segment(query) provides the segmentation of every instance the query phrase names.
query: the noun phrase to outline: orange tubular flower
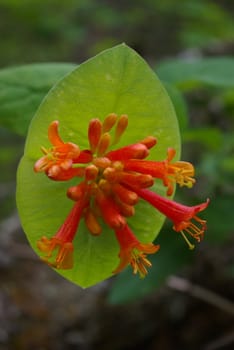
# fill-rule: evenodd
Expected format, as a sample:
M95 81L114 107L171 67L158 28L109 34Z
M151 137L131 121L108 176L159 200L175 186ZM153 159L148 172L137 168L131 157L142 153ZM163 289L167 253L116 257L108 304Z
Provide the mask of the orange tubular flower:
M209 203L209 199L205 202L195 206L189 207L163 197L149 190L145 189L137 189L136 192L140 197L148 202L171 220L172 220L174 224L173 229L178 232L181 232L183 236L188 244L190 249L194 249L194 245L190 243L185 235L187 233L199 242L203 239L204 233L206 229L206 221L199 218L196 214L205 209ZM197 221L197 225L191 221L192 220Z
M152 161L133 159L129 159L124 162L124 169L128 171L134 171L139 172L145 174L150 174L152 177L161 179L166 187L168 187L167 194L168 196L172 195L173 191L173 184L177 183L182 186L192 187L195 182L194 175L194 168L192 164L188 162L179 161L172 163L171 162L175 155L176 151L170 147L167 152L167 159L163 161Z
M51 266L58 269L71 269L73 266L73 241L84 209L87 205L87 203L83 198L83 200L76 202L69 214L62 225L57 232L52 238L48 238L44 236L37 242L37 246L39 250L40 250L47 255L41 259L46 262ZM53 254L54 250L57 250L57 254L55 259L53 259Z
M172 162L176 151L170 147L167 152L167 159L160 161L149 161L145 159L150 154L150 149L158 143L154 136L148 136L140 141L118 149L112 148L121 138L128 125L128 117L124 114L118 117L115 113L111 113L102 122L98 119L92 119L89 124L88 131L88 139L90 149L80 150L76 144L68 142L64 143L58 133L58 121L51 122L47 135L53 147L48 150L42 148L44 156L35 163L34 168L35 172L44 172L50 179L58 181L65 181L78 177L82 178L80 182L67 188L67 197L75 202L74 207L57 233L51 238L42 237L38 242L38 248L47 255L43 259L50 265L57 268L72 268L73 250L72 242L76 233L80 220L84 219L88 231L94 236L98 237L102 231L102 225L106 225L114 231L120 246L120 263L113 273L119 273L128 263L132 266L134 274L139 273L140 277L144 277L147 273L147 268L152 265L145 255L158 252L159 246L151 243L140 243L130 229L127 223L128 217L135 215L135 206L140 198L146 200L175 223L173 228L184 236L190 248L194 247L188 240L185 234L189 234L198 241L202 240L206 226L206 221L198 218L196 214L207 207L208 201L197 206L189 207L174 202L148 190L154 183L155 179L159 179L167 188L167 195L171 195L173 191L173 186L175 182L182 186L191 187L194 183L194 168L190 163L180 161ZM58 250L56 259L53 253L56 249ZM197 221L198 226L191 221Z
M159 245L155 245L151 243L145 244L139 242L130 229L128 225L124 225L121 229L115 231L116 237L120 246L120 252L119 254L120 262L117 268L112 272L116 274L120 272L129 264L131 265L134 274L140 273L139 274L142 279L147 273L147 268L152 266L149 260L147 259L146 254L151 254L155 253L159 250L160 246Z
M67 171L71 169L73 163L73 159L78 158L80 154L80 150L78 146L70 142L64 143L60 137L58 133L58 129L59 121L53 121L50 125L48 131L48 136L49 140L53 146L52 148L48 150L42 147L42 152L46 155L41 158L35 163L34 168L35 172L45 172L46 174L50 173L52 178L59 179L59 175L60 171L62 172Z
M96 197L96 205L100 210L103 218L107 225L113 229L118 229L123 227L126 223L125 219L120 213L120 209L119 209L117 204L116 203L112 198L112 197L105 195L105 194L102 190L98 190Z

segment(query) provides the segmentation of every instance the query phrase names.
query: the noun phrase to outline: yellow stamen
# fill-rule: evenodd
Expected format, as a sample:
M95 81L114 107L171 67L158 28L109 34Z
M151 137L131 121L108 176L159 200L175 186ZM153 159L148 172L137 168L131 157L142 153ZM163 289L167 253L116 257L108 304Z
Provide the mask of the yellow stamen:
M136 250L133 250L132 253L132 258L130 262L131 265L133 270L133 274L135 274L139 273L140 277L140 278L144 278L148 273L147 268L151 267L152 266L151 262L147 259L145 254Z
M186 186L189 188L191 188L196 181L193 177L194 175L194 168L192 164L187 162L179 161L173 164L169 164L169 175L171 172L173 177L174 175L175 182L179 184L181 186Z
M180 232L188 246L190 250L193 250L195 247L196 246L192 244L188 239L183 231L180 231Z

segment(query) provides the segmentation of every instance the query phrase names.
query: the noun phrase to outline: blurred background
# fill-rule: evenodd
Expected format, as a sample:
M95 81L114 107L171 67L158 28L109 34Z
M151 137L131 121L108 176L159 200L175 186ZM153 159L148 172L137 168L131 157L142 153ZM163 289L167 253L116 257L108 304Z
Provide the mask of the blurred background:
M193 349L210 350L234 348L234 224L233 216L234 196L234 1L188 0L117 0L0 0L0 218L0 350L16 349L53 350L67 349L90 350L132 350L142 348L146 350ZM75 64L78 64L103 50L124 41L143 56L159 76L173 101L180 124L182 141L182 158L196 164L198 182L193 190L179 190L176 199L192 205L211 197L211 204L203 216L208 222L208 231L204 241L191 253L166 222L157 242L168 244L163 254L152 257L153 267L145 280L138 280L129 270L94 287L84 290L64 280L39 260L28 245L17 216L15 201L15 183L17 164L23 152L27 124L43 97L54 83ZM25 76L20 74L17 67L21 65L48 62L68 63L39 86L35 82L28 84ZM26 115L27 119L21 129L19 119ZM36 91L34 100L27 99Z

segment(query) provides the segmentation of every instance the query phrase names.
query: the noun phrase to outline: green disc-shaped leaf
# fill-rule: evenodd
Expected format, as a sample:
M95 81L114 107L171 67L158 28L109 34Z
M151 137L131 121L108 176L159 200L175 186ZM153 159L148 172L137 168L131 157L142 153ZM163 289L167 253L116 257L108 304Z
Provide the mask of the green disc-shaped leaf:
M25 148L25 152L20 164L18 172L17 201L23 227L34 250L39 254L36 245L37 240L43 236L52 237L61 225L74 203L66 197L66 191L75 181L56 182L50 180L43 174L34 173L33 168L34 162L42 156L40 146L51 147L47 137L48 124L55 119L60 120L60 133L64 141L69 141L79 144L80 148L88 148L87 130L90 119L99 117L102 121L110 113L127 114L129 118L129 125L117 147L140 141L149 134L158 137L158 143L151 151L149 158L157 160L165 159L167 147L175 147L179 156L180 140L177 122L174 110L167 94L155 74L141 57L132 49L123 44L105 51L85 62L59 82L49 93L41 105L32 121L29 131ZM74 241L75 253L75 266L70 270L58 270L61 275L83 287L91 286L111 276L119 261L118 256L119 249L113 231L104 226L102 234L97 237L90 235L82 220ZM138 238L143 242L151 242L156 237L164 220L163 216L141 200L136 206L136 215L129 220L129 224ZM156 184L155 189L162 194L165 190L162 185Z

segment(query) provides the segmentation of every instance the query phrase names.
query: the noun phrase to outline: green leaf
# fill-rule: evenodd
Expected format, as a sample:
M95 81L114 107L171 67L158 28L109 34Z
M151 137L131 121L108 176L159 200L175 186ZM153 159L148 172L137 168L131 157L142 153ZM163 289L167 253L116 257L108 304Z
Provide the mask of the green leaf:
M64 140L78 143L82 149L88 148L87 130L90 119L97 117L102 120L110 113L127 114L129 118L129 126L117 147L137 142L149 134L158 137L158 143L149 156L153 159L164 159L169 146L174 147L180 154L180 141L177 121L173 107L164 89L155 74L138 54L123 44L105 51L82 64L53 88L43 102L32 121L25 148L25 153L20 164L18 172L17 201L23 227L33 248L38 253L36 242L42 235L51 236L55 234L70 210L73 204L66 196L66 190L75 181L65 182L52 182L43 174L34 174L33 169L34 162L42 156L40 146L51 147L47 138L48 124L57 118L60 122L60 132ZM118 256L119 248L112 230L105 226L100 237L94 237L89 234L83 222L81 222L74 242L75 250L75 267L71 270L62 270L58 271L61 275L83 287L91 286L111 276L119 261ZM151 242L157 235L164 220L162 215L141 200L136 207L136 213L134 217L130 218L129 223L137 237L144 242ZM165 191L160 185L156 185L156 189L164 195Z
M38 107L47 93L54 84L66 74L76 67L74 64L64 63L43 63L41 64L33 64L17 67L7 68L0 70L0 125L5 127L21 135L26 135L29 124Z
M166 89L169 96L170 97L176 112L177 117L180 129L181 132L187 129L188 125L188 121L189 119L187 105L185 99L183 95L178 88L174 87L172 84L166 83L164 82L163 84Z
M188 90L201 85L207 85L215 87L226 88L230 88L234 87L234 59L230 57L220 57L218 58L207 58L192 60L179 59L166 61L162 63L156 67L156 71L160 79L164 81L172 84L184 90Z
M226 241L232 237L233 233L233 213L231 208L233 207L233 196L224 195L222 196L217 196L210 204L206 211L206 219L208 223L208 230L206 236L207 241L214 243L218 243Z
M194 142L199 143L207 147L207 148L215 151L220 149L221 146L223 141L222 133L221 133L220 129L213 127L202 127L204 128L199 128L187 129L183 134L183 141L186 142Z

